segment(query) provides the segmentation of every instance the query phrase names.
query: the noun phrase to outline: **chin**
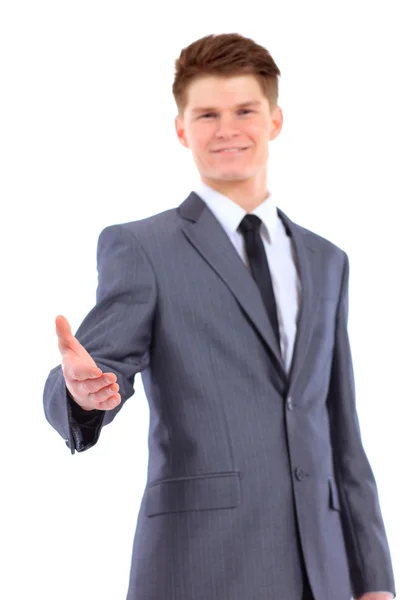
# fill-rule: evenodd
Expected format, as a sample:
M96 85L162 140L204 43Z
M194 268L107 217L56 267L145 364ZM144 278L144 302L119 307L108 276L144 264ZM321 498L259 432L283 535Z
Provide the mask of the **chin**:
M245 171L241 169L242 170L240 170L218 173L214 176L214 178L226 181L228 180L231 181L236 181L246 179L253 177L254 174L251 172Z

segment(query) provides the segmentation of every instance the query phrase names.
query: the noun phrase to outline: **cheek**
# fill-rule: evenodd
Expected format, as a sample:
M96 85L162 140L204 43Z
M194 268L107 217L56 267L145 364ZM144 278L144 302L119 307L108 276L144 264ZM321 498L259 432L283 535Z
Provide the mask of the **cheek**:
M263 144L267 138L266 127L263 123L259 124L253 125L248 133L251 138L259 145Z
M198 154L202 155L209 152L209 148L211 145L211 137L207 134L201 133L200 135L196 135L194 139L194 151Z
M264 156L268 153L269 149L269 142L268 137L265 131L265 128L260 128L253 132L253 139L256 145L256 151L258 155Z

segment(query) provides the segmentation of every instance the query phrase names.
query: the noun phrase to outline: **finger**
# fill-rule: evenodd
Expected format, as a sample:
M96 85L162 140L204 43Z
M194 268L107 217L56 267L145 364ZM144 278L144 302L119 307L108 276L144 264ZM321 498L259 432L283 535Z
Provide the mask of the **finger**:
M120 404L121 400L121 397L119 393L116 393L108 398L108 399L102 402L98 403L97 408L99 410L111 410L113 409Z
M111 379L105 378L105 374L103 376L93 380L89 379L77 383L78 394L86 394L90 396L92 400L98 401L105 400L112 394L116 393L119 389L119 385ZM111 375L116 379L116 375L110 374ZM107 393L111 390L110 394Z
M116 383L114 383L104 387L98 391L94 393L89 393L89 399L91 402L95 402L97 406L102 402L104 402L110 398L114 395L119 391L119 385Z
M80 383L82 390L89 394L96 394L101 391L105 388L111 385L117 385L117 389L114 390L115 393L119 387L116 383L117 378L114 373L106 373L100 375L102 376L95 378L88 378L84 380Z

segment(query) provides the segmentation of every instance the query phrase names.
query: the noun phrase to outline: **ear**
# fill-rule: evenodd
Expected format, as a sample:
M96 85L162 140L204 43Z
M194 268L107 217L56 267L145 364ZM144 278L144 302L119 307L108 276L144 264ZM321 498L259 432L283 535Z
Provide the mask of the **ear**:
M189 147L186 136L185 131L183 120L177 115L175 118L175 127L177 136L180 142L183 146L187 148Z
M271 125L269 135L269 141L273 140L280 134L283 124L283 114L281 108L277 105L271 112Z

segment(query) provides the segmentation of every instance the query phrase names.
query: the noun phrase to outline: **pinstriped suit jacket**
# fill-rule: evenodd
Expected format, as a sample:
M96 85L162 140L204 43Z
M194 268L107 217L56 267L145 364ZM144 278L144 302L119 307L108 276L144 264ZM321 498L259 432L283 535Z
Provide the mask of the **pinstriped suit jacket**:
M286 374L276 340L258 288L218 221L197 194L192 193L179 207L139 221L107 227L98 238L98 279L97 302L75 334L102 370L116 372L123 402L114 411L83 413L68 397L60 365L50 372L44 391L44 410L49 423L63 436L72 453L86 450L98 441L102 427L111 422L133 392L134 374L141 372L150 410L148 479L142 501L135 535L127 600L300 600L302 579L294 525L297 518L307 571L316 600L345 600L371 590L389 590L395 593L391 560L374 477L362 444L356 410L352 362L347 331L349 264L347 255L334 244L292 222L279 208L278 213L293 242L302 288L302 300L291 372Z

